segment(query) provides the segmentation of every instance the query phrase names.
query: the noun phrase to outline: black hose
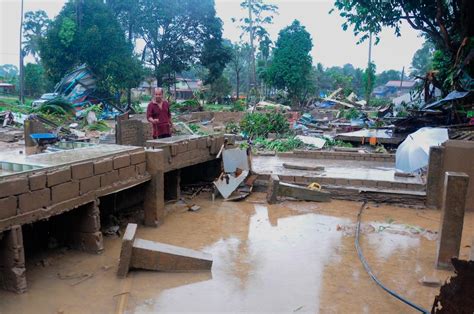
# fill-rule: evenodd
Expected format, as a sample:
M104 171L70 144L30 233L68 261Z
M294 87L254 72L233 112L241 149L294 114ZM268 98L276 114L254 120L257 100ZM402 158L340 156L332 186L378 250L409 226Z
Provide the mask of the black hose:
M358 219L356 229L355 244L358 256L366 271L375 283L379 286L384 290L394 297L408 305L422 313L430 313L429 311L401 296L395 292L383 285L373 273L364 256L361 249L359 242L360 228L362 211L366 208L367 202L364 202L361 207L358 214Z

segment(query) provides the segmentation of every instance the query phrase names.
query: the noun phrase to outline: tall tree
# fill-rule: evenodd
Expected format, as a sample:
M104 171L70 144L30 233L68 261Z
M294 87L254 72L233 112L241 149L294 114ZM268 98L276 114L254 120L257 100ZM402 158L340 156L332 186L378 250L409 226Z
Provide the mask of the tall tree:
M347 29L349 25L353 25L354 35L361 35L360 41L367 39L372 32L376 37L376 44L379 40L378 35L384 26L393 28L397 37L401 35L400 26L404 20L413 28L419 31L435 45L436 49L442 52L444 62L436 64L447 68L438 74L440 80L445 82L443 88L445 92L457 86L456 80L465 72L474 78L474 20L471 15L474 10L474 1L464 0L407 0L375 1L335 0L335 6L346 20L343 25L343 29Z
M40 41L40 56L47 75L52 81L57 82L68 72L76 66L86 63L98 79L98 92L106 95L115 94L124 89L137 86L142 76L142 68L139 61L133 54L133 46L126 41L124 34L113 13L101 0L89 0L87 1L73 1L67 2L48 30L45 38Z
M230 57L230 52L222 46L222 22L216 15L214 0L140 0L140 10L138 14L139 35L146 43L143 54L145 62L153 68L158 85L162 85L176 74L188 70L193 64L200 63L210 70L205 83L209 83L221 76L223 70Z
M25 13L25 18L23 28L23 49L26 55L31 54L35 58L36 62L39 62L39 45L40 41L46 34L47 29L51 21L48 17L47 13L41 9L37 11L29 11Z
M250 71L249 82L252 88L256 86L256 70L255 55L257 43L264 39L268 39L268 33L264 26L273 23L273 14L277 14L278 6L264 3L264 0L245 0L241 2L241 7L248 12L248 16L240 19L241 26L240 26L243 31L242 35L247 34L249 35L249 43L251 50L250 57L249 55Z
M37 97L47 91L47 89L52 87L50 83L45 76L44 69L40 64L28 63L25 67L25 91L26 95L33 96Z
M435 50L433 45L429 41L425 41L422 47L416 51L412 59L411 68L411 76L420 76L424 77L428 71L432 69L432 62L433 54Z
M299 104L304 100L310 90L313 86L311 78L312 59L309 54L313 46L311 36L301 24L298 20L294 20L292 24L280 31L273 54L272 62L268 69L267 78L269 84L277 88L286 90L289 98L294 105Z
M375 74L376 72L376 68L375 63L371 62L366 69L363 76L364 84L365 98L366 96L367 103L369 106L369 102L370 96L373 91L375 84L376 78Z
M231 73L231 78L235 78L235 85L236 95L238 99L240 95L242 76L245 69L248 69L248 60L249 62L248 56L250 53L250 46L247 44L238 43L231 44L232 57L228 65L228 67Z

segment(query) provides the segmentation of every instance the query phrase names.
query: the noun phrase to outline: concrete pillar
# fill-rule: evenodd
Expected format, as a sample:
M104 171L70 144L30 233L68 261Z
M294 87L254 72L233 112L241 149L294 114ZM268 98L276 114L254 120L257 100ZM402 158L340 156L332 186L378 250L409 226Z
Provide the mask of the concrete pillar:
M469 181L469 176L464 173L456 172L445 172L444 189L442 197L441 219L437 247L436 266L440 269L452 269L451 258L459 256L463 225L466 198Z
M178 200L180 197L181 169L177 169L172 171L165 173L164 181L165 187L164 192L165 190L165 199L168 200Z
M474 261L474 238L473 236L472 241L470 254L470 258L468 258L472 261Z
M18 293L25 293L27 288L26 279L25 256L24 254L23 239L21 226L15 226L10 230L0 233L0 288Z
M146 150L146 162L147 172L151 175L151 179L145 189L144 212L145 219L144 223L148 226L157 226L163 223L165 214L164 201L164 166L163 151L158 149L154 150Z
M433 208L438 208L441 206L443 185L444 179L444 168L443 170L444 156L445 148L441 146L435 146L430 148L429 158L429 162L427 175L426 194L426 206Z
M103 237L100 228L100 213L98 205L98 200L84 205L74 210L73 210L69 226L71 232L70 243L73 248L84 251L98 254L103 252L104 248L103 243Z
M39 133L47 133L48 131L43 125L41 122L32 120L25 120L24 125L24 129L25 149L25 153L26 155L30 155L39 153L38 148L36 143L30 136L30 134Z

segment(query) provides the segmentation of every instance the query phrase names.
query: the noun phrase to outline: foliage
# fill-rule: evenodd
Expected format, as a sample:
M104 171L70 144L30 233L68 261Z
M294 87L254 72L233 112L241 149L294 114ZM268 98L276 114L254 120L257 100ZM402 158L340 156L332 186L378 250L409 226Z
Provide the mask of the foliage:
M255 87L256 79L255 53L255 49L257 42L264 42L264 46L270 41L268 33L264 26L273 23L273 14L277 13L278 8L276 5L264 3L264 0L245 0L241 2L241 8L248 12L248 17L244 17L239 20L242 31L241 37L245 34L249 34L249 41L250 51L249 58L250 72L249 91L251 87Z
M194 99L189 99L184 101L180 103L176 102L171 103L170 106L170 110L176 112L194 111L198 111L200 109L201 105L198 100L193 98Z
M231 92L232 88L227 78L223 76L222 76L215 80L212 84L211 82L210 87L206 92L206 97L209 102L213 102L216 101L220 103L224 102L224 99L228 98Z
M241 130L250 137L266 137L270 133L275 133L282 136L289 133L290 129L289 124L284 114L277 112L255 112L253 113L247 113L243 118L240 123Z
M375 64L371 62L366 69L363 76L364 86L364 91L366 99L369 100L371 94L372 94L375 85L376 75L375 77L376 68Z
M132 104L132 108L135 113L144 113L145 111L146 110L142 107L141 107L139 102L133 102Z
M24 16L23 33L23 50L26 55L31 54L35 59L37 63L39 60L39 50L40 40L45 36L47 28L51 22L46 12L42 10L36 11L30 11L26 12Z
M438 79L444 83L443 88L445 93L454 87L455 81L449 74L456 69L461 69L465 71L472 77L474 76L474 64L472 60L472 45L474 34L474 21L470 13L474 11L474 1L444 1L422 0L397 0L377 2L371 1L358 1L336 0L335 5L342 17L346 19L342 26L345 31L351 25L356 36L361 35L359 42L366 40L372 32L376 37L376 45L380 39L379 35L383 27L391 27L397 36L401 35L401 24L404 20L413 28L419 31L444 55L445 61L444 73L438 73Z
M52 85L45 76L44 69L40 64L29 63L24 67L25 75L25 94L32 96L39 96L46 92Z
M68 72L76 66L86 63L97 78L99 95L106 96L117 93L120 89L137 86L142 76L142 67L133 54L133 48L131 44L126 42L121 28L111 10L101 0L90 0L78 2L71 1L67 2L60 13L51 24L44 38L40 40L40 56L47 75L52 81L57 82Z
M205 83L210 83L220 76L230 56L230 52L222 45L222 22L216 15L214 0L140 0L137 15L138 34L146 43L143 53L143 60L154 69L154 76L157 80L159 86L163 86L164 79L173 77L175 73L180 73L189 69L191 65L199 62L208 69Z
M238 124L234 122L230 122L226 124L225 129L226 133L235 134L241 133L240 132L240 128L239 124Z
M89 131L96 131L105 132L111 129L105 121L97 121L96 123L88 125L85 128Z
M339 112L339 117L341 117L347 119L347 120L356 119L360 116L360 111L355 108L350 108L349 110L341 109Z
M75 114L75 110L73 105L65 99L59 97L48 101L44 103L38 108L35 111L39 113L43 113L53 115L60 116L71 117Z
M299 139L295 137L291 137L284 139L271 139L259 138L255 139L254 144L257 148L267 150L279 152L283 152L290 151L303 147L305 144Z
M225 72L236 92L237 99L240 95L241 87L248 85L248 76L243 73L248 73L249 69L249 57L251 52L249 44L245 44L235 43L236 44L229 43L231 50L231 58L228 64Z
M237 112L241 111L245 111L246 107L245 102L242 100L236 100L233 104L233 106L232 111L236 111Z
M432 60L434 51L434 47L430 41L425 41L422 47L416 51L412 59L411 66L411 76L419 76L424 77L428 71L432 69Z
M335 140L335 139L331 137L323 136L323 137L326 141L325 146L328 147L345 147L350 148L354 146L349 142L347 142L340 140Z
M401 73L400 71L392 70L388 70L381 72L382 73L376 75L376 85L385 85L388 81L393 80L400 80L401 78Z
M309 53L313 47L310 35L306 30L305 27L301 25L299 21L295 20L291 25L280 31L274 52L273 60L268 70L268 84L280 89L284 89L288 92L288 96L294 104L299 104L305 97L311 84L310 75L312 59Z

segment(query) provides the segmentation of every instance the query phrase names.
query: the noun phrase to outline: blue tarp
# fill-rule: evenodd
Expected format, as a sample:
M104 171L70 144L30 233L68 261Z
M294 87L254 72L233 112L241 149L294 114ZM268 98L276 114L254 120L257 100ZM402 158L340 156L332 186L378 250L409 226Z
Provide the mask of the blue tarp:
M458 91L454 91L450 93L449 93L446 97L433 103L429 104L422 109L432 109L436 108L441 107L442 104L446 102L458 99L461 99L465 97L470 93L469 91L465 92Z

